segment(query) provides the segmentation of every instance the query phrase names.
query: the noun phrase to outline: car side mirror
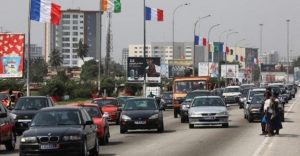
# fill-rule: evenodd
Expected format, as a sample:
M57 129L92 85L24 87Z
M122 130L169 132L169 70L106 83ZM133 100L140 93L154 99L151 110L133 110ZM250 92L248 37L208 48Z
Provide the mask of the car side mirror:
M108 118L109 116L109 115L106 111L103 115L103 118Z
M85 125L92 125L93 123L93 121L89 120L91 121L86 121Z
M4 118L7 117L7 113L0 113L0 118Z

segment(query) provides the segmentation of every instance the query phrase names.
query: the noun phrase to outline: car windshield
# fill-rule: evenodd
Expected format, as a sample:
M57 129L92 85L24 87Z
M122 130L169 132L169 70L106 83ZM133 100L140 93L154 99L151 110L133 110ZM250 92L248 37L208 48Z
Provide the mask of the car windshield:
M156 110L158 109L154 100L150 99L138 99L134 100L128 100L125 105L123 110Z
M49 126L66 125L78 125L82 124L80 113L78 110L52 110L50 111L42 111L36 114L32 122L31 126Z
M173 95L172 93L164 93L162 97L164 99L172 99Z
M201 92L191 92L187 94L186 99L187 100L191 100L195 98L197 96L210 96L211 94L212 93L208 91L205 91Z
M124 103L129 99L134 97L127 96L129 97L118 97L119 102Z
M259 94L261 95L254 95L251 101L251 104L262 104L264 102L265 98L263 94Z
M92 103L94 103L98 105L99 107L109 105L113 105L117 106L118 104L117 100L115 99L101 99L97 100L93 100Z
M224 102L219 98L198 98L194 99L194 100L192 104L192 107L196 107L207 106L225 106Z
M245 97L248 95L250 88L246 89L244 89L241 91L242 95L240 96Z
M84 107L84 108L88 113L91 117L101 117L101 114L98 108L96 107Z
M263 90L259 91L251 91L250 94L251 99L254 95L259 94L264 94L266 92Z
M291 90L295 87L292 85L287 85L287 87L290 91Z
M196 80L194 81L179 81L175 82L175 89L176 93L179 92L179 93L182 92L186 92L198 89L206 89L206 82L202 80Z
M238 88L225 88L224 93L238 92L240 92L240 89Z
M47 107L49 106L46 98L20 98L17 102L15 108L15 110L40 110L42 108Z

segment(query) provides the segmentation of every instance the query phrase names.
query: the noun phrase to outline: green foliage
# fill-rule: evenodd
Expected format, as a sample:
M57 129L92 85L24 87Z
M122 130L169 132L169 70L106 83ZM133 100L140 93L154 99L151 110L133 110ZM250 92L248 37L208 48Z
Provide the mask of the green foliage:
M40 89L40 95L44 95L57 96L63 96L65 92L65 89L64 82L60 80L56 79L53 79L49 81L48 80L47 84Z
M96 80L98 75L98 63L94 60L91 60L87 61L83 64L81 72L80 77L83 81ZM102 67L101 69L103 69Z
M48 71L47 68L48 67L47 64L44 59L40 58L34 58L36 59L31 59L30 62L30 82L36 82L34 83L42 82L44 81L44 77L46 76Z
M90 88L78 85L73 91L71 95L71 98L86 98L90 97L91 93L91 89Z
M83 44L81 38L78 45L77 53L78 57L82 59L84 62L84 57L86 57L88 53L88 45L87 44Z
M63 57L61 56L61 52L57 49L55 49L51 52L50 57L50 61L49 59L50 66L57 68L55 69L57 70L59 66L61 66L63 63Z
M22 80L12 79L3 79L5 80L0 80L0 91L3 91L11 89L12 90L22 91L23 90L24 82L20 81Z

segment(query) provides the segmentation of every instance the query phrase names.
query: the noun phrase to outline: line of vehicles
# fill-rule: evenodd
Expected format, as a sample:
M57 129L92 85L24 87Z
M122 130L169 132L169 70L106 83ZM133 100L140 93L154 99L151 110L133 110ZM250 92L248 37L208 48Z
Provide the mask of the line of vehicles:
M170 108L174 109L174 118L180 117L181 123L188 123L189 128L193 128L200 125L219 125L225 128L229 126L229 116L227 108L229 103L238 103L240 108L244 110L244 118L251 122L261 118L262 110L261 108L264 101L264 94L266 90L266 86L256 86L253 84L245 84L238 86L229 86L225 88L216 88L211 91L212 85L207 77L194 77L190 78L178 78L173 81L173 90L168 92L163 93L161 98L148 98L128 96L118 97L119 98L107 97L95 98L89 102L72 103L62 106L56 106L52 99L46 96L42 96L20 97L14 107L12 111L8 110L4 104L0 105L0 144L4 144L7 150L14 150L17 136L20 136L20 156L52 153L72 153L82 155L97 155L99 152L99 144L104 145L109 143L110 135L109 124L114 123L120 125L120 133L123 134L130 130L143 129L154 129L159 133L164 132L163 110ZM274 83L267 86L273 92L279 93L281 119L284 121L284 105L295 96L298 87L292 84Z

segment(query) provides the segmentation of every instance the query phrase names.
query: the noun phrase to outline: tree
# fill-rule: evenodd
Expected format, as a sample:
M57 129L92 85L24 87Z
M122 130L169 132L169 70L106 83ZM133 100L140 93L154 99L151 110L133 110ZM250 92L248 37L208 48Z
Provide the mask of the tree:
M47 68L47 64L44 59L40 58L35 58L30 60L30 73L31 77L30 75L31 82L36 82L34 83L42 82L44 81L44 77L46 76L48 71Z
M86 57L88 53L88 48L87 44L83 44L81 38L79 41L77 52L78 57L82 59L84 63L84 57Z
M83 64L81 68L82 68L81 72L80 77L83 81L96 80L98 75L98 63L94 60L91 60L87 61ZM104 70L101 70L101 74L103 71ZM101 69L103 69L102 67Z
M62 58L61 53L58 49L54 49L51 54L50 57L50 58L49 62L51 66L56 68L56 71L58 71L58 67L62 65L63 63L63 56Z

